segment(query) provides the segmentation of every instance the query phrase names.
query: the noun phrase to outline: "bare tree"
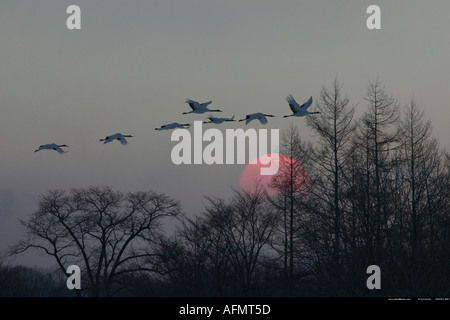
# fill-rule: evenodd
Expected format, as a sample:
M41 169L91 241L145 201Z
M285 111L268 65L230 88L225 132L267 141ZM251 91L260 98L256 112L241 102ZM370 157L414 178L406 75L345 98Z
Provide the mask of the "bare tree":
M318 135L317 147L313 149L312 156L317 168L326 178L322 184L320 192L323 200L325 200L332 213L334 239L333 240L333 252L336 272L339 267L340 255L341 223L342 207L340 194L341 192L341 176L343 169L349 159L351 149L350 144L352 136L355 131L355 125L353 118L355 107L348 107L349 99L342 94L342 85L336 77L330 90L322 86L319 100L316 104L319 111L321 112L319 116L307 118L307 123Z
M431 125L430 121L426 122L423 121L423 112L419 111L413 100L409 106L405 113L400 126L402 145L405 159L407 163L407 171L405 174L407 185L403 190L409 192L406 196L409 200L410 208L411 230L410 234L411 254L411 263L415 263L417 256L422 224L420 220L420 204L425 202L425 190L427 178L430 174L422 169L433 170L433 166L426 165L427 159L431 154L430 146L436 147L430 140L431 130Z
M362 140L365 145L367 156L368 195L371 194L369 177L372 165L374 170L375 198L375 248L374 257L375 261L381 261L383 248L382 230L388 221L387 212L383 212L382 189L382 175L388 172L388 159L389 152L393 150L393 145L396 141L397 137L396 125L398 120L399 112L399 105L392 96L387 94L378 77L375 81L369 83L367 94L365 99L368 103L368 111L365 112L360 122L360 129ZM372 213L371 206L368 205L369 215Z
M208 240L207 244L211 247L214 256L210 257L214 262L216 267L219 262L226 260L234 275L238 279L239 290L241 295L249 295L252 285L257 267L264 253L268 254L272 240L273 234L277 221L276 213L267 201L265 192L257 185L254 192L241 192L235 191L232 200L227 202L219 198L207 198L209 203L205 208L203 222L208 231ZM220 255L220 259L216 260L218 255ZM216 250L221 248L222 252Z
M224 217L228 223L223 230L227 240L231 245L232 258L230 263L234 264L235 270L239 270L243 281L243 291L246 296L252 282L254 273L266 246L267 251L272 241L274 229L277 222L277 214L267 202L265 193L256 188L255 192L249 193L246 192L236 193L232 205L232 215L229 217Z
M231 288L233 283L230 260L230 247L227 243L221 228L216 228L211 226L211 221L203 216L192 218L184 217L182 227L178 229L175 236L162 242L159 250L161 251L159 265L164 270L165 276L173 294L180 296L222 296L232 294Z
M167 284L171 289L172 294L194 296L210 296L251 295L251 291L255 285L255 276L264 257L270 254L273 235L277 220L276 212L269 204L266 198L265 190L257 184L254 192L245 191L239 192L234 189L234 195L230 200L214 197L206 197L207 203L204 210L199 216L192 218L184 217L182 225L177 231L174 237L165 241L160 248L159 265L166 274Z
M440 230L440 225L435 223L448 213L442 197L446 197L446 176L443 164L443 154L439 149L437 141L431 138L431 121L424 121L424 114L412 100L406 109L399 125L399 139L401 143L399 167L402 179L398 191L396 218L392 223L400 232L391 237L391 243L397 243L397 248L403 250L395 255L401 258L399 274L403 274L404 281L403 285L410 294L419 295L431 292L431 288L438 283L431 275L435 272L436 256L436 231Z
M342 288L338 281L342 274L341 265L341 258L343 231L343 223L346 197L342 197L344 181L343 175L344 168L349 162L353 147L351 143L356 127L353 119L355 107L349 105L350 99L342 93L342 85L336 77L330 88L323 86L316 104L316 108L321 113L317 115L310 115L305 118L308 126L314 136L313 142L308 144L297 142L297 153L296 158L306 166L310 179L310 185L307 189L306 194L296 196L298 204L303 208L301 223L301 228L297 228L297 233L302 232L304 241L308 241L310 261L315 261L315 275L330 287L330 283L334 283L335 294Z
M179 206L177 202L164 194L158 194L151 191L130 193L125 194L108 187L93 186L88 188L73 189L69 192L58 190L50 191L41 197L38 210L27 220L20 222L25 226L27 233L26 237L17 245L11 248L11 253L18 254L30 249L37 249L53 257L64 275L68 266L72 264L79 265L88 285L94 296L106 296L113 295L113 284L123 275L135 272L159 272L152 264L152 259L155 255L152 248L164 217L173 217L179 214Z
M309 185L309 177L302 163L308 160L302 156L305 148L295 125L291 122L287 130L283 132L281 144L281 151L279 169L277 173L273 176L270 187L277 190L276 194L269 196L269 200L274 206L283 216L283 221L276 226L278 231L275 233L281 235L282 239L274 241L274 247L276 251L280 253L283 258L283 265L285 285L285 290L289 290L290 295L293 293L294 278L298 276L294 267L296 258L295 256L296 248L298 252L301 246L298 242L301 238L300 223L301 225L301 200L304 194L308 191Z
M230 262L231 248L222 229L210 226L213 221L198 218L194 220L187 219L185 223L184 227L181 231L181 238L188 252L189 256L196 260L198 265L201 260L203 262L202 267L203 274L198 276L209 282L211 289L211 294L218 296L222 296L229 292L228 284L230 277L230 272L231 266ZM215 204L221 206L226 212L226 206L223 201L216 199Z

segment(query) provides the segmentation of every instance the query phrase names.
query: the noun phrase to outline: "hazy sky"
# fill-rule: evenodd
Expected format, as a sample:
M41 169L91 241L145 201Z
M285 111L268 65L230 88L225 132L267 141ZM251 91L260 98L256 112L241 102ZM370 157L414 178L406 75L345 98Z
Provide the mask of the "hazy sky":
M204 195L229 196L232 187L237 188L239 176L245 165L173 165L169 154L176 143L170 141L171 131L154 131L155 127L175 121L191 123L195 120L204 120L206 115L181 115L190 109L184 101L189 98L203 102L213 100L212 107L224 110L223 116L243 117L248 113L259 111L276 115L266 127L254 122L247 127L241 122L221 124L218 128L249 128L285 129L290 121L281 117L291 112L284 98L290 93L301 103L311 96L316 99L323 85L329 86L336 75L344 83L344 91L357 106L358 116L365 110L364 96L369 81L378 77L403 106L413 98L432 122L435 134L444 148L450 149L448 92L450 81L449 0L424 1L420 0L388 1L214 0L118 1L104 0L42 1L1 0L0 9L0 251L17 242L25 234L17 219L27 217L36 209L38 196L51 189L108 185L123 191L153 190L166 193L180 200L187 214L193 214L201 210ZM366 8L373 4L381 6L381 30L368 31ZM71 3L81 7L81 30L68 30L66 9ZM115 142L104 146L98 139L117 132L134 135L127 147ZM60 155L52 151L33 152L39 145L52 142L69 145L68 153ZM304 137L309 135L304 119L293 119ZM32 265L40 263L38 258L26 255L21 262Z

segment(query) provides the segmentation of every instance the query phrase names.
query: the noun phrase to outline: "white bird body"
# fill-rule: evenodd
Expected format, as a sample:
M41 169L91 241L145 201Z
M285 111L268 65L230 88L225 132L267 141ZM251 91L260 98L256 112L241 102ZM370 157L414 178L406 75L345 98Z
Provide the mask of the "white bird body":
M33 152L37 152L41 150L54 150L58 152L59 154L63 154L67 152L62 149L62 147L68 147L68 145L62 144L64 145L60 145L53 143L49 143L51 144L47 144L39 146L39 148Z
M200 103L196 101L189 99L188 99L184 102L188 103L192 110L188 112L183 112L183 114L188 114L192 113L201 114L208 112L222 112L222 111L217 109L215 110L208 109L208 105L212 103L212 100L208 101L209 102Z
M104 144L109 143L115 140L117 140L123 145L124 145L128 144L128 140L127 142L126 137L134 137L131 135L124 135L120 133L116 133L114 134L106 137L106 138L98 140L100 141L104 141Z
M190 124L181 124L176 122L168 124L164 125L163 125L159 128L155 128L155 130L160 130L158 131L165 130L169 130L178 128L185 129L185 128L190 126Z
M268 117L273 117L275 116L271 115L257 112L259 113L247 114L245 119L238 120L241 121L246 121L245 123L246 125L250 122L254 120L259 120L261 124L265 125L266 124L268 123L267 118Z
M309 98L306 102L301 105L297 103L292 95L289 95L286 99L293 113L294 114L289 115L285 115L284 117L288 117L293 116L301 117L305 116L309 114L314 114L319 113L321 112L308 112L307 109L311 106L312 102L312 97Z
M234 118L234 114L231 118L215 117L211 115L210 115L206 118L210 120L209 122L202 122L205 123L209 123L220 124L224 122L228 122L235 121Z

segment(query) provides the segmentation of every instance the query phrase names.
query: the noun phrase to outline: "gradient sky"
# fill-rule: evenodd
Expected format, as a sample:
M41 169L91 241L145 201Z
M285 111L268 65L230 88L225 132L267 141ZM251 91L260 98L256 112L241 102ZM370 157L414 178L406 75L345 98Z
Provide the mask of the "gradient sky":
M202 101L213 100L212 107L224 110L223 116L242 117L246 114L259 111L276 115L266 127L254 122L247 127L285 130L291 120L280 117L291 112L284 98L292 93L299 103L311 96L317 100L322 85L329 86L336 75L344 84L344 91L357 106L357 116L366 110L364 98L368 82L378 77L403 106L414 97L418 107L424 109L443 148L450 149L448 91L450 81L449 0L400 0L394 1L209 0L123 1L100 0L42 1L1 0L0 9L0 251L17 242L25 234L17 219L25 219L36 209L38 196L51 189L108 185L123 191L153 190L166 193L180 200L187 214L194 214L203 208L203 195L230 196L232 187L237 188L243 165L173 165L170 158L171 149L176 143L170 141L171 131L157 132L154 128L174 121L191 123L195 120L204 120L206 115L181 115L190 108L184 102L186 98ZM366 27L367 7L373 4L381 6L381 30L370 31ZM81 7L81 30L68 30L66 9L71 3ZM117 132L135 135L126 147L116 143L104 145L97 140ZM63 155L48 151L32 153L38 146L50 142L69 145L68 153ZM27 255L17 261L24 264L37 265L46 259ZM294 119L303 137L310 136L303 119ZM242 122L221 124L218 128L245 128Z

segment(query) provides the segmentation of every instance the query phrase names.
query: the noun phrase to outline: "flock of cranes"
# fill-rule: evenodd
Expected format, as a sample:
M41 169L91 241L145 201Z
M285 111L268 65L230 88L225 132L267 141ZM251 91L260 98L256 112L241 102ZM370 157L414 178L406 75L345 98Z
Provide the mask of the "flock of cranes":
M316 114L321 112L309 112L308 109L312 104L312 96L306 102L301 105L297 103L292 95L289 95L286 99L293 114L283 116L286 117L302 117L311 114ZM190 106L191 110L182 114L203 114L209 112L223 112L222 110L216 109L209 109L208 107L212 102L212 100L206 102L200 103L191 99L187 99L185 102ZM257 120L264 125L268 123L267 117L276 117L273 115L257 112L258 113L247 114L245 118L237 121L244 121L247 126L252 120ZM132 135L119 133L115 133L99 140L104 142L104 144L109 143L115 140L119 141L122 145L126 145L128 142L126 138L133 137ZM61 148L68 147L68 145L51 143L49 144L41 145L35 152L43 150L54 150L61 154L68 152ZM216 117L209 115L204 123L220 124L224 122L230 122L234 121L234 115L230 118ZM181 124L177 122L167 124L163 125L159 128L154 129L159 131L163 130L170 130L178 128L188 128L191 124Z

